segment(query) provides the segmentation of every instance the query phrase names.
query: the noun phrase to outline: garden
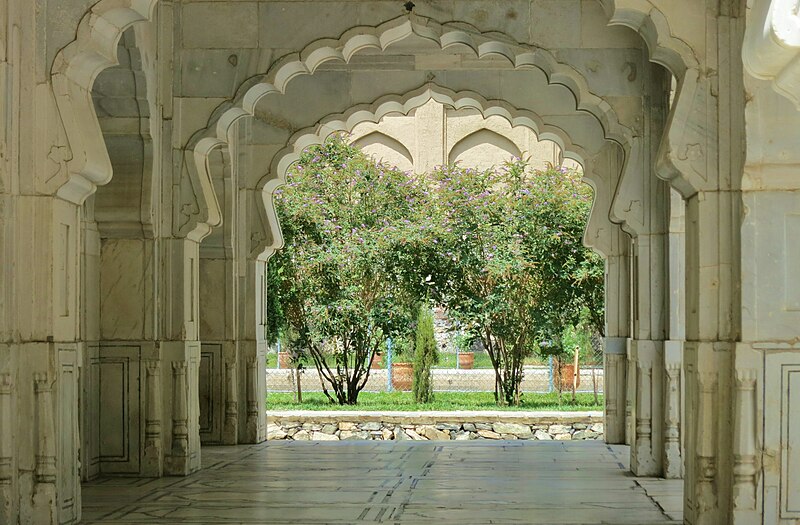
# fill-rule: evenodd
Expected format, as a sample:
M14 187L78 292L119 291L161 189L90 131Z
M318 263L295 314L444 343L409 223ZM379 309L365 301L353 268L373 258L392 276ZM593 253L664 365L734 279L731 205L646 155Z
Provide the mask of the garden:
M591 206L591 190L581 182L580 172L554 167L536 171L520 158L484 172L455 165L438 167L428 174L413 175L375 161L338 135L306 150L273 197L286 244L268 263L268 341L279 352L269 354L267 372L275 370L292 386L279 393L268 386L268 407L284 409L443 410L483 409L526 410L595 410L602 404L603 260L580 241ZM575 392L579 380L585 391Z

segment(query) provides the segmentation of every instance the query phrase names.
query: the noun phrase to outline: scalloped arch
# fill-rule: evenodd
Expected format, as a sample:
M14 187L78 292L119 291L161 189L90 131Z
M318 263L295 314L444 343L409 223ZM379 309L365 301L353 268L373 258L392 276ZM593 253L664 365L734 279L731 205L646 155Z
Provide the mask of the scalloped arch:
M360 26L349 29L338 39L322 39L312 42L301 51L281 58L266 74L251 79L243 83L234 101L223 104L214 113L207 127L197 132L190 142L201 152L230 144L233 140L232 127L242 118L254 116L258 102L268 95L285 93L291 80L301 75L311 75L323 64L330 61L349 63L353 56L364 50L386 51L392 44L413 36L429 40L437 44L443 51L455 46L469 50L478 58L501 57L514 69L536 68L543 72L549 83L566 87L576 99L576 110L592 114L600 123L608 138L622 144L630 139L633 132L621 124L610 105L589 90L586 79L572 67L557 61L549 51L516 43L508 37L482 33L465 24L441 24L427 18L411 15L395 18L376 27Z
M69 179L58 191L58 195L70 201L80 204L100 185L107 183L112 175L111 165L91 97L91 90L97 75L105 69L118 64L117 51L118 43L124 32L135 24L152 20L157 0L101 0L80 20L75 40L58 52L54 59L51 75L56 103L67 135L73 158L68 164Z
M665 67L680 80L688 69L699 67L699 61L693 49L684 41L674 36L671 30L666 16L648 0L599 0L607 14L609 18L609 25L619 25L631 28L639 34L648 46L650 60Z
M256 251L265 259L284 245L279 223L272 199L273 190L284 184L286 175L291 165L298 161L303 150L311 145L322 144L331 134L339 132L350 132L356 125L366 122L378 123L386 114L395 113L407 114L432 99L442 104L458 109L468 108L479 111L483 117L499 116L507 120L512 126L524 126L534 131L541 140L550 140L558 144L566 157L586 166L591 153L572 143L568 133L560 127L547 124L540 116L530 111L516 108L501 100L487 100L474 92L466 91L457 92L435 85L429 85L403 95L392 95L381 98L371 104L355 106L344 113L330 115L322 119L319 125L299 131L290 138L287 146L277 153L273 159L270 170L260 181L257 188L261 193L264 206L262 219L273 240L272 244L260 246ZM596 187L604 174L585 173L586 180L594 182L589 186Z
M123 33L134 25L152 21L159 0L100 0L83 17L79 23L76 38L55 55L51 73L51 78L56 103L72 153L72 159L68 163L68 180L57 190L57 195L79 205L101 185L108 183L113 175L111 163L93 103L91 93L94 82L100 72L118 64L117 47ZM199 202L199 214L191 222L195 224L194 228L184 231L187 237L199 239L206 235L212 227L221 223L221 215L211 182L205 170L196 170L189 168L189 177Z

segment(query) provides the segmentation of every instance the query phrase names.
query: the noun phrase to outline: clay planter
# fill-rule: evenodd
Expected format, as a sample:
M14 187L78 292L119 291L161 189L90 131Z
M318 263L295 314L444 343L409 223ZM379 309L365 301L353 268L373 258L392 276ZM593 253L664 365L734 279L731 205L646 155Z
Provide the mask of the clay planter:
M379 354L375 354L370 364L370 369L381 369L382 367L382 356Z
M413 363L392 363L392 385L395 390L402 391L409 391L412 389L413 377Z
M278 354L279 368L283 369L287 369L292 367L291 356L289 352L279 352Z
M460 352L458 355L458 369L470 370L474 368L474 352Z
M575 371L575 367L574 364L562 364L559 368L559 372L555 378L555 385L558 389L559 382L562 382L563 387L560 390L567 391L571 391L573 384L573 379ZM580 375L578 375L576 388L580 386Z

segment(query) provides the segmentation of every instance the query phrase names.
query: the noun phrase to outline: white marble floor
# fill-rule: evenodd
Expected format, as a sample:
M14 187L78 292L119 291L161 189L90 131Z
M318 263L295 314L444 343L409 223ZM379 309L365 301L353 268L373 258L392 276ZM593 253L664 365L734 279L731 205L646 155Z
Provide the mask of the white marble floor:
M203 449L203 470L189 477L153 479L105 478L83 485L83 523L90 524L335 524L373 523L457 525L474 524L673 524L682 522L682 482L632 477L627 468L628 448L589 442L541 442L480 440L468 442L289 442L273 441L259 445L232 447L208 447Z

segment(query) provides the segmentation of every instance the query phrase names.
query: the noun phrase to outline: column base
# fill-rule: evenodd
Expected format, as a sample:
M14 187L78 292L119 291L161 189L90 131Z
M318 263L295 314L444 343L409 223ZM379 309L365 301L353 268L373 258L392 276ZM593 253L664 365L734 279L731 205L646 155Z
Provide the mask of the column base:
M611 444L625 444L626 378L627 368L627 338L621 337L606 337L604 341L604 390L605 442Z
M635 390L632 397L634 401L635 425L631 443L631 471L638 476L660 476L663 472L663 455L661 451L663 446L663 359L664 341L631 339L629 343L629 358L632 364L631 370L635 375L632 384Z

